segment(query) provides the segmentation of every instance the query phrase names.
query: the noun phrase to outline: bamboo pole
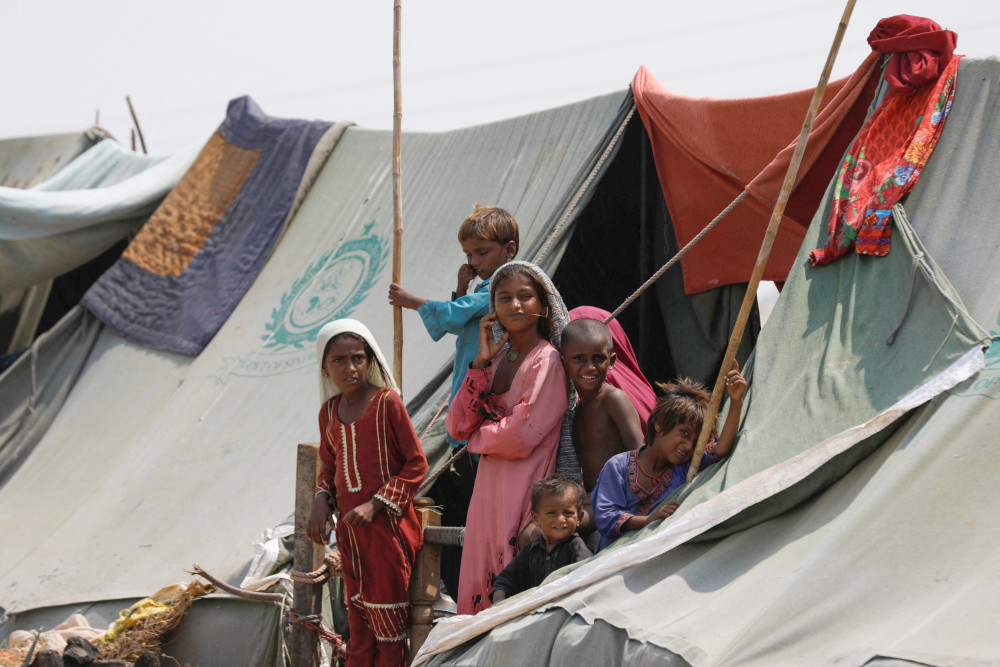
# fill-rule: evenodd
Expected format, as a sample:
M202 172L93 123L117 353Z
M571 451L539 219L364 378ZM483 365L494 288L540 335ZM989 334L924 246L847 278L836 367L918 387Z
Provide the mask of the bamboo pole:
M394 0L393 69L394 98L392 171L393 181L393 215L394 223L393 246L393 282L398 284L402 283L402 212L401 189L401 129L402 107L400 60L401 0ZM394 332L394 348L393 371L396 383L402 393L403 320L401 307L396 304L393 308Z
M731 368L769 256L778 227L794 185L812 126L822 100L829 77L856 1L848 0L823 70L806 115L777 201L772 213L744 299L715 384L710 403L688 472L687 481L692 480L696 476L715 422L725 385L725 376Z
M144 154L148 153L145 141L135 112L129 96L125 97L138 137Z

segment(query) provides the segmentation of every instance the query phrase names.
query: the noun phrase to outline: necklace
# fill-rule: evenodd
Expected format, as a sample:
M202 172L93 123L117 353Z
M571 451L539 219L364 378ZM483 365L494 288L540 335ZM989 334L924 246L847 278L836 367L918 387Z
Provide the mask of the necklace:
M641 472L655 483L659 483L662 479L665 473L669 470L669 466L665 467L656 475L654 475L647 471L643 466L638 452L636 455L636 460L638 467Z
M506 359L510 362L514 362L518 358L519 352L511 346L508 352L506 355Z

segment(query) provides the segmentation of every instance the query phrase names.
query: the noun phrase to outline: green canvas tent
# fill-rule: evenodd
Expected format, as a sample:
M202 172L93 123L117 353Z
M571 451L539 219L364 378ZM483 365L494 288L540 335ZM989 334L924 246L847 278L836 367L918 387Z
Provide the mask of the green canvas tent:
M962 60L956 97L940 142L916 186L895 213L891 253L882 259L851 254L826 267L811 268L807 253L823 244L829 203L814 218L780 298L756 345L747 374L751 384L734 455L680 491L681 509L668 520L617 542L611 549L484 613L444 621L432 632L418 660L419 664L552 664L772 665L777 664L979 665L1000 662L1000 643L993 629L1000 578L995 555L1000 526L992 510L998 501L997 421L1000 417L1000 367L993 339L1000 337L1000 291L993 265L999 238L994 221L1000 202L996 156L1000 147L1000 61Z

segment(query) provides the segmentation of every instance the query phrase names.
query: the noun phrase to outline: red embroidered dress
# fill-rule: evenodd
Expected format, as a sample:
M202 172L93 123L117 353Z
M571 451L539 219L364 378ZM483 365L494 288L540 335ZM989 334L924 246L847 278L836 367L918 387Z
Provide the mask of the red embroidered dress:
M374 497L382 501L386 507L367 527L353 528L340 521L336 526L337 545L341 555L346 598L356 613L349 614L350 639L347 650L347 664L370 663L373 655L377 664L406 664L406 633L409 607L408 588L412 565L422 542L422 534L412 500L426 473L428 465L416 434L401 399L395 391L383 387L363 415L352 424L343 424L338 417L339 394L325 402L319 413L321 466L317 488L334 494L342 515Z

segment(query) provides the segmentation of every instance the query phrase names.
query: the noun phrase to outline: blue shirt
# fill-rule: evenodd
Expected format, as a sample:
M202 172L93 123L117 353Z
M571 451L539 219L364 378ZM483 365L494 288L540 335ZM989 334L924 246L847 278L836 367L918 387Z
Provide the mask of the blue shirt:
M433 340L438 341L447 333L455 334L457 338L452 374L452 385L449 402L453 399L464 379L470 364L478 354L480 321L489 311L489 278L479 284L472 293L450 301L427 301L417 309L426 329ZM452 449L466 444L448 434L447 438Z

